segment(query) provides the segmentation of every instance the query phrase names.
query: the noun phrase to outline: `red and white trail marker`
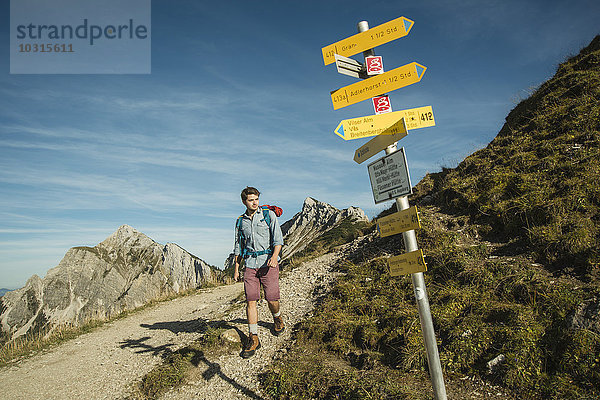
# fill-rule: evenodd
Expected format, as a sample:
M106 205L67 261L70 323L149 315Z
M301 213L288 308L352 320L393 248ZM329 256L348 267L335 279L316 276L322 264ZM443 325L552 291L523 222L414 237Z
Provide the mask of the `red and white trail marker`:
M372 98L373 105L375 114L377 115L387 113L392 111L391 101L390 100L388 95L383 95L381 96L377 96Z
M367 75L376 75L384 73L382 56L369 56L365 58L365 60L367 71Z

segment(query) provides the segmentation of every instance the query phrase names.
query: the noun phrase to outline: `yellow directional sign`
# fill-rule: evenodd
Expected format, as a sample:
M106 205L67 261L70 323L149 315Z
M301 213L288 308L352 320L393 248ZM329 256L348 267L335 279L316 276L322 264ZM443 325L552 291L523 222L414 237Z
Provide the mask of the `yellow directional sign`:
M372 139L355 151L354 161L360 164L366 160L384 149L395 142L397 142L408 134L404 118L402 118L381 134Z
M396 132L390 132L390 127L400 119L404 118L408 130L435 126L435 121L431 106L421 107L376 115L372 115L353 119L342 120L333 132L345 140L349 140L375 136L382 134L393 134Z
M394 235L411 230L418 229L421 227L416 206L413 206L408 209L400 211L385 217L379 218L377 221L377 227L381 238Z
M405 36L408 34L415 22L405 17L400 17L391 21L352 36L322 48L324 64L327 65L335 62L334 54L337 54L348 57Z
M379 75L377 75L331 92L331 98L334 109L338 109L388 92L419 82L423 77L426 67L415 62L397 68Z
M398 256L388 258L387 262L390 269L390 276L398 276L420 272L425 272L427 269L421 249Z

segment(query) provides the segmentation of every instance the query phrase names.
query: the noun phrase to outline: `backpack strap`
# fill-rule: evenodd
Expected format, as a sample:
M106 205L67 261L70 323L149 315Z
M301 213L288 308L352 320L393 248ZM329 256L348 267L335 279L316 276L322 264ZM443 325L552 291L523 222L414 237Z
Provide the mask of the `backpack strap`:
M261 255L268 254L272 254L272 249L268 249L264 250L256 252L249 251L245 251L245 255L246 254L244 258L253 257L257 257Z
M271 219L268 206L261 206L263 214L263 217L270 229Z
M255 257L266 254L273 254L273 236L270 231L271 218L268 207L261 207L264 219L267 224L269 230L270 238L270 248L268 249L256 252L250 251L247 250L242 228L242 222L244 214L239 216L236 222L236 226L238 230L238 234L242 258Z
M262 211L263 209L263 215L264 219L267 224L269 232L270 242L270 246L268 250L268 254L272 254L274 246L273 243L273 232L272 234L271 229L270 224L271 226L270 208L267 206L263 206Z

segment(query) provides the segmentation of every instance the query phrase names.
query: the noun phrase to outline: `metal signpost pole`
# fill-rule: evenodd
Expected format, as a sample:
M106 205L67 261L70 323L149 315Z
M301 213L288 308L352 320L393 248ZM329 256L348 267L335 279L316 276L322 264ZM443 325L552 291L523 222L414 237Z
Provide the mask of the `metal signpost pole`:
M426 287L423 273L419 272L411 274L424 340L432 385L435 399L438 400L446 400L447 398L445 386L437 344ZM414 229L402 234L405 245L406 253L418 250L418 246ZM406 210L410 207L407 195L396 198L396 204L398 211ZM357 24L358 32L363 32L369 29L368 21L362 21ZM385 148L386 156L397 151L397 142ZM364 57L375 55L373 49L363 51Z
M426 287L423 272L411 273L411 277L415 293L426 350L428 363L429 367L434 394L436 400L447 400L446 392L436 339ZM405 245L406 252L411 252L418 249L416 238L414 229L402 234ZM397 210L405 210L409 208L408 196L403 196L396 199Z

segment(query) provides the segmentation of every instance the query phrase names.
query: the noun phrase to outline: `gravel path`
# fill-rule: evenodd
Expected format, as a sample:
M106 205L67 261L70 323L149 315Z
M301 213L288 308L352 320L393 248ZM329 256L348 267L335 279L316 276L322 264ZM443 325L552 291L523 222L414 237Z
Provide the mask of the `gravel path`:
M206 290L202 293L161 303L122 319L114 321L91 333L85 334L43 353L0 370L0 397L10 399L116 399L126 395L132 382L137 381L162 360L160 355L169 350L174 350L200 337L202 319L222 316L243 289L242 283Z
M171 391L162 397L161 400L216 399L224 400L245 399L263 399L258 384L258 374L262 373L277 355L285 352L290 343L291 329L294 325L307 317L313 311L315 298L329 287L336 275L331 270L331 266L340 258L341 252L333 252L306 263L280 279L282 315L286 324L286 331L279 337L274 336L270 331L272 324L272 317L265 301L259 302L259 338L262 346L251 359L242 359L238 351L213 358L207 355L199 366L198 377L196 381ZM229 323L246 334L248 326L244 324L245 317L245 308L237 308L226 317Z
M93 332L86 334L40 354L0 370L0 398L13 399L119 399L127 396L133 383L138 381L155 366L160 363L165 352L176 350L199 338L206 322L224 320L246 333L245 308L232 306L243 291L242 283L208 289L198 294L161 303L122 319L112 322ZM269 330L272 318L265 302L259 302L259 332L262 348L249 360L242 359L238 353L224 355L212 360L208 354L199 368L198 380L166 394L163 399L261 399L257 377L272 360L276 353L288 345L292 326L303 319L312 311L316 287L327 287L333 278L331 267L342 253L334 252L320 257L286 274L281 278L282 310L287 327L286 332L280 337L272 336Z

